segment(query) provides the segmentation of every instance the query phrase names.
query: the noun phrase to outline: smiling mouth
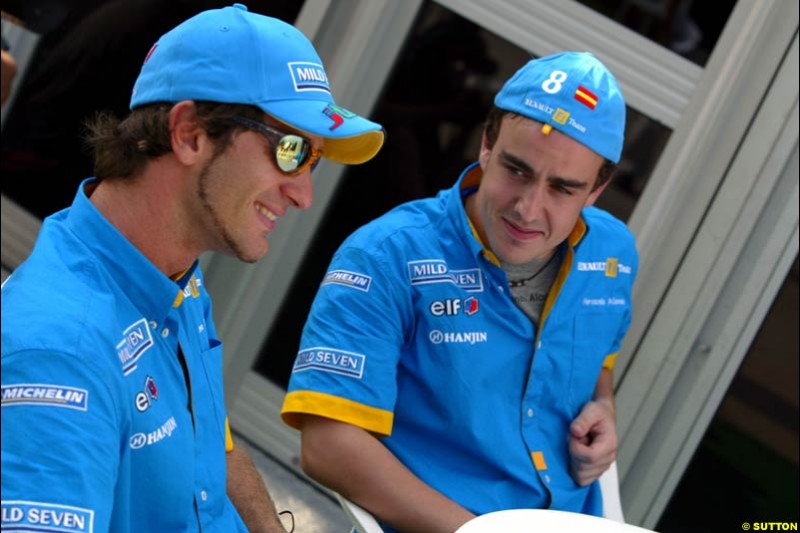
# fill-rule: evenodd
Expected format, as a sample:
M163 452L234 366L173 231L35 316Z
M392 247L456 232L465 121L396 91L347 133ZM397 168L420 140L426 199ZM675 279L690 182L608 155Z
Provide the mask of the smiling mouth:
M517 240L529 240L545 236L544 232L537 229L525 229L502 217L502 220L510 235Z
M262 204L256 202L255 207L258 213L259 213L274 223L278 217L273 212L268 209Z

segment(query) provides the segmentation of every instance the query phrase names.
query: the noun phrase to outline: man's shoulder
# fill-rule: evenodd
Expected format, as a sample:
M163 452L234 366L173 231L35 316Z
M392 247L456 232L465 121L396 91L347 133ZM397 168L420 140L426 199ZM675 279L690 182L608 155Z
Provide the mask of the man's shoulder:
M84 354L99 345L113 343L112 324L116 323L119 296L110 286L100 267L88 257L75 262L75 256L67 260L49 255L43 256L34 251L30 258L12 273L2 289L2 351L4 356L14 352L28 350L45 350L63 353Z
M447 217L447 213L439 197L416 200L399 205L383 215L369 222L352 233L345 242L343 247L355 247L367 252L390 249L403 249L410 245L437 241L433 237L440 235L443 230L443 222Z
M583 209L582 216L588 228L586 238L591 241L599 245L611 244L625 248L631 248L635 253L635 238L625 223L608 212L602 209L594 207L588 207Z

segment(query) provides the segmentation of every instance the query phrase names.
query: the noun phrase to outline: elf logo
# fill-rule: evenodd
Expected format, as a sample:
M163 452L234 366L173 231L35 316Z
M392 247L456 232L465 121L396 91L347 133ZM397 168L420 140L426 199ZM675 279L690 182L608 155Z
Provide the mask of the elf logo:
M434 316L438 317L445 316L455 316L459 314L463 311L466 315L471 316L478 312L479 308L479 302L477 298L473 297L469 297L463 300L458 298L453 299L437 300L432 302L429 307L430 313Z

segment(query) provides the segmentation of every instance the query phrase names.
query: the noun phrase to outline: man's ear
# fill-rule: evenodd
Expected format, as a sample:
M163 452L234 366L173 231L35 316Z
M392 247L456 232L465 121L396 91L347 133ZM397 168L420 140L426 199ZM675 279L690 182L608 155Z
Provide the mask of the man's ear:
M584 207L588 207L594 205L594 204L600 195L603 191L609 184L611 180L609 179L602 185L593 190L587 198L584 204Z
M485 128L482 135L481 146L479 156L479 162L481 169L485 172L488 165L489 160L491 153L491 148L488 147L486 133Z
M204 153L210 141L199 120L195 103L189 100L185 100L174 105L170 111L169 120L170 135L173 154L182 164L191 165L206 157Z

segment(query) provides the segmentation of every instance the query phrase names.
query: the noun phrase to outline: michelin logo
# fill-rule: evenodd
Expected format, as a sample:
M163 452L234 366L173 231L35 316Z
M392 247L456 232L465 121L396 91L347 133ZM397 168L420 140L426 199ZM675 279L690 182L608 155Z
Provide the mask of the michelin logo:
M45 405L87 411L88 407L88 391L84 389L48 384L11 384L2 386L2 407L21 405Z
M342 270L335 270L327 273L321 284L323 286L329 284L336 284L345 286L365 292L368 292L372 281L371 277L358 273Z
M123 374L128 375L136 369L138 360L153 344L153 340L146 320L143 318L132 324L123 331L123 339L116 347L118 356L123 366Z
M452 283L469 292L483 292L482 276L479 268L460 270L450 270L445 261L436 259L427 260L409 261L407 264L409 279L412 285L416 285L436 283Z
M94 510L71 506L33 501L11 500L2 500L2 531L27 531L69 533L93 533Z
M289 62L288 65L296 92L309 91L322 91L330 94L330 89L328 79L322 66L318 64L310 62Z
M314 347L308 349L302 350L298 353L293 370L293 372L297 372L314 369L326 372L338 374L361 379L363 375L364 366L366 357L364 355L326 347Z

